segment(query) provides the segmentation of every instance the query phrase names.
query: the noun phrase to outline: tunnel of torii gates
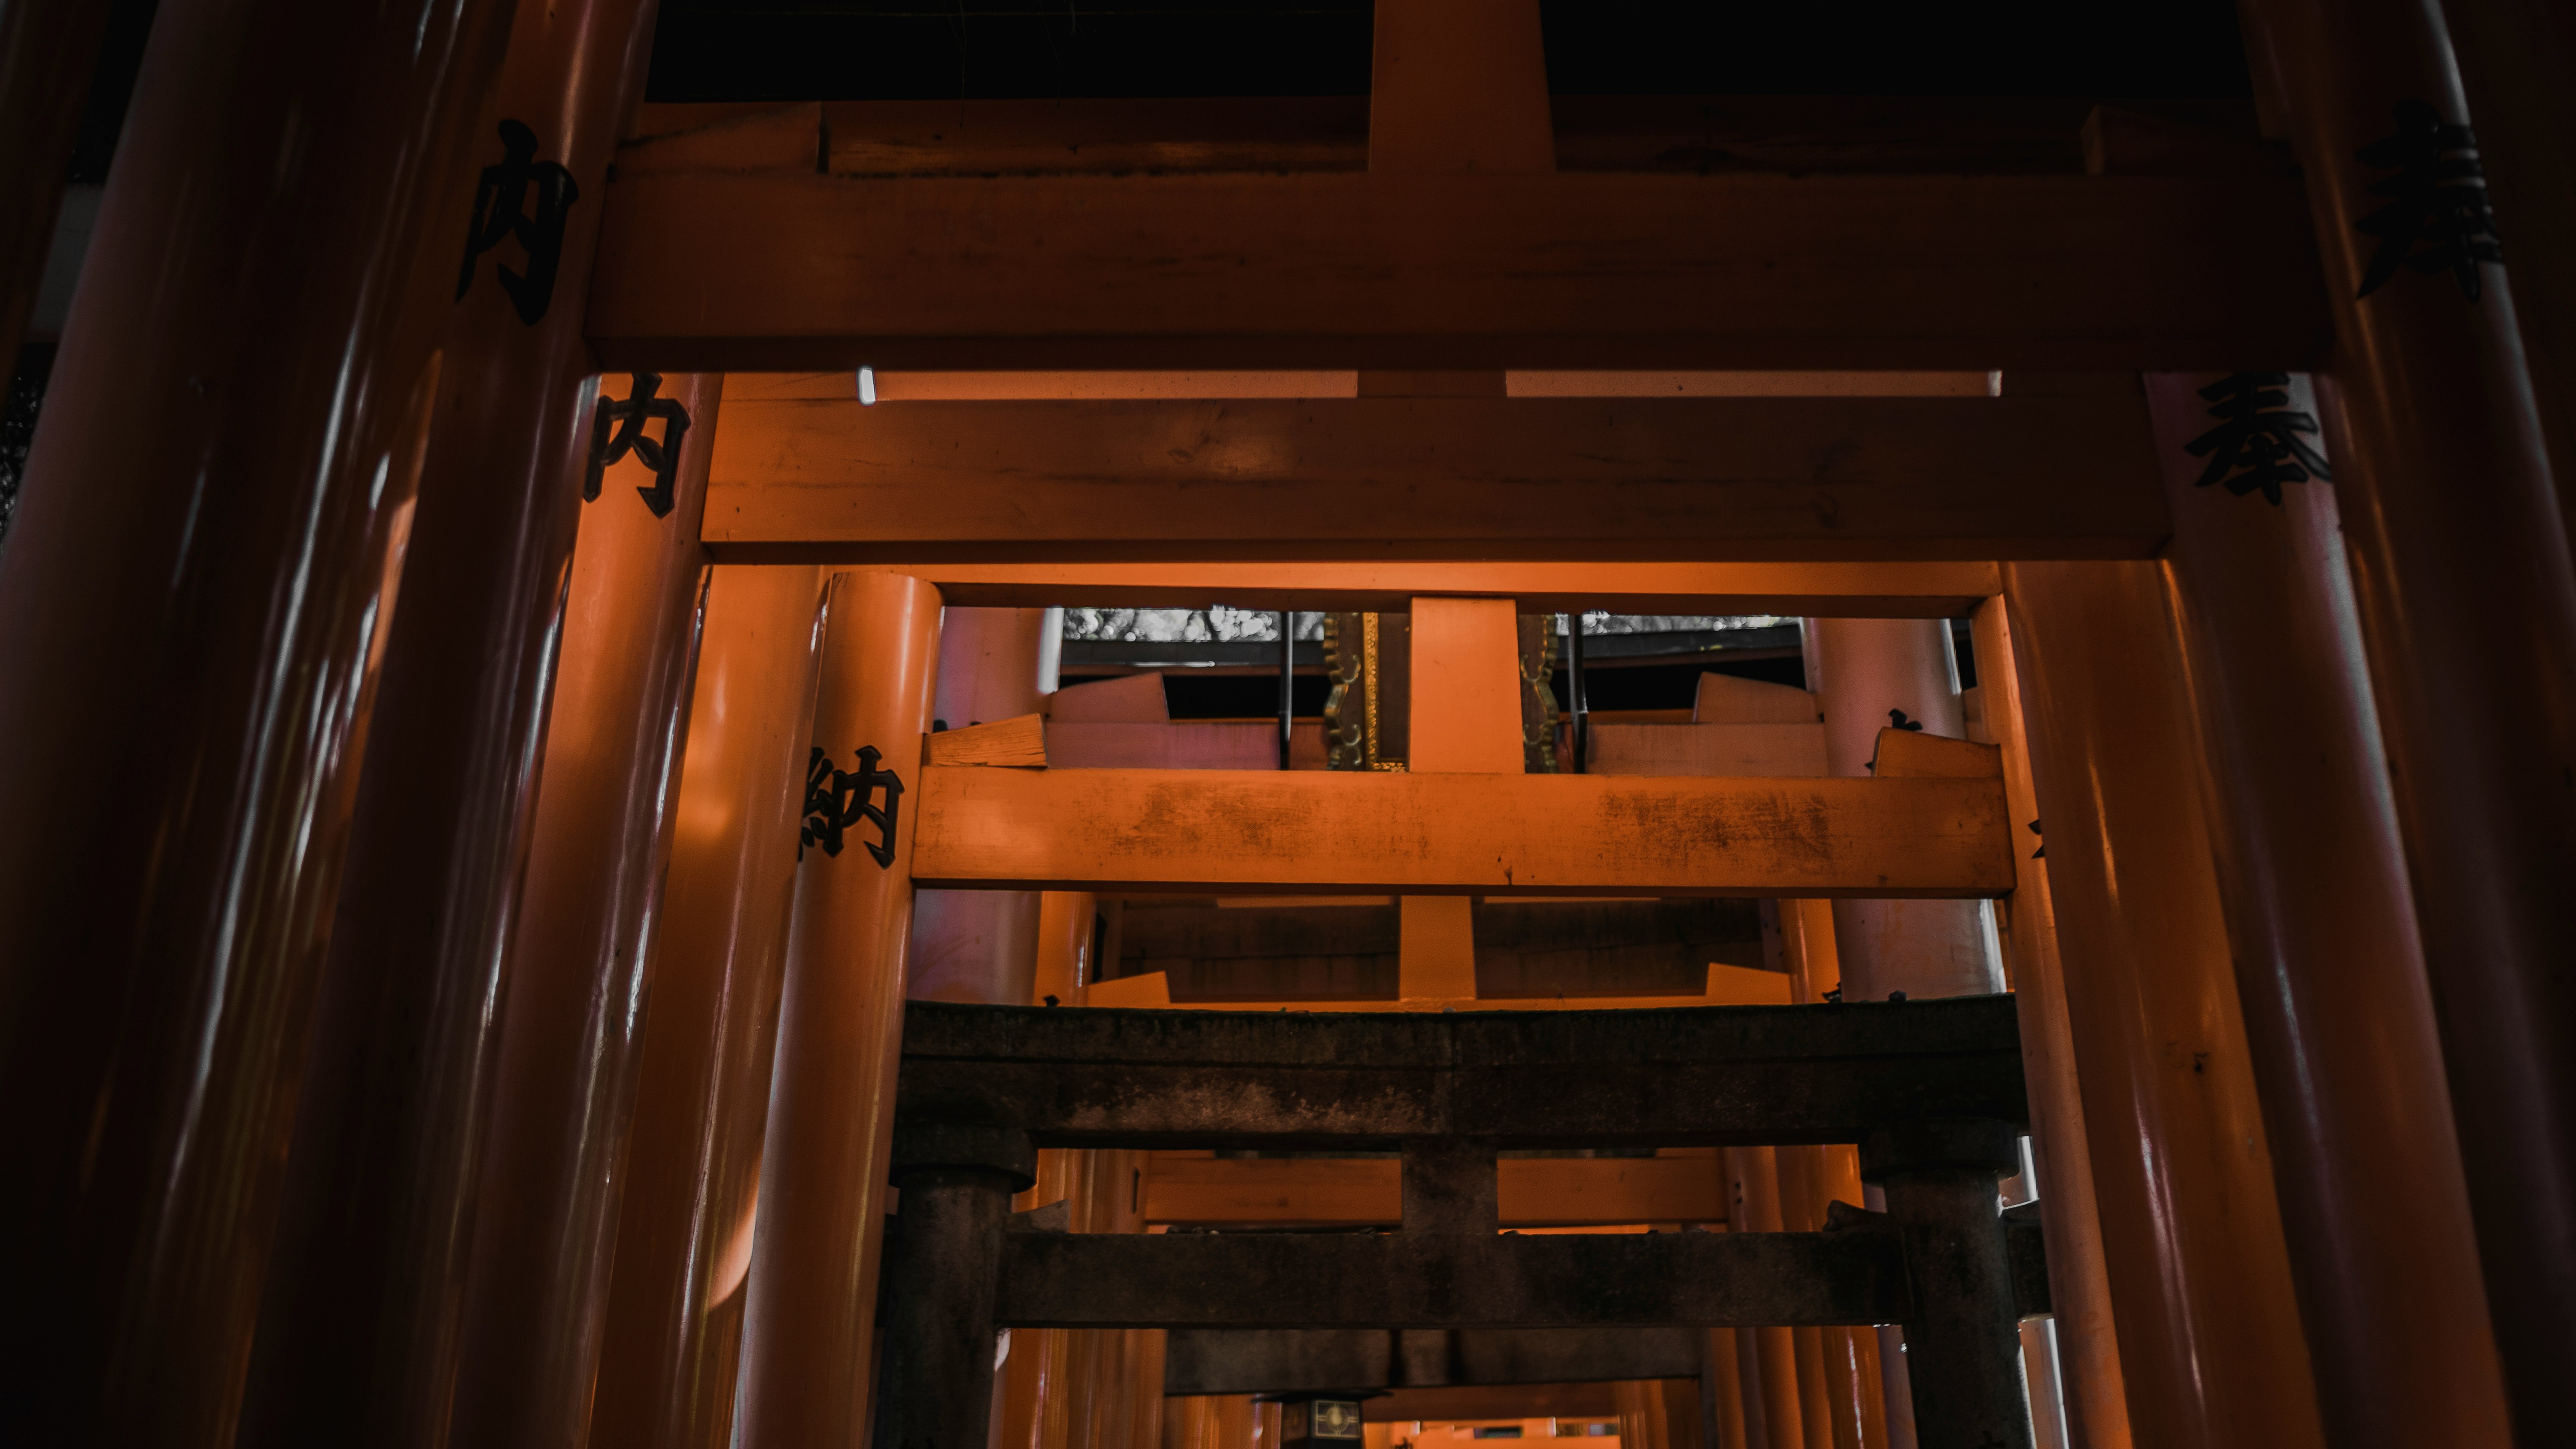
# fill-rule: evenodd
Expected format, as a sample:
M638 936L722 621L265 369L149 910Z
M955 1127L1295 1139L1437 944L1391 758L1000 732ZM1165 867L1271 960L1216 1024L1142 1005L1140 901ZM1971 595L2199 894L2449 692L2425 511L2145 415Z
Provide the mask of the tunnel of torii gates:
M1366 144L1323 164L1257 125L1195 149L1197 102L1051 105L1031 130L904 150L827 107L639 107L640 0L463 0L399 18L337 0L165 0L56 365L0 582L0 1085L8 1284L0 1437L11 1444L1239 1449L1609 1430L1626 1449L2220 1449L2563 1444L2575 1345L2576 581L2542 438L2566 400L2522 340L2567 330L2569 247L2499 252L2446 19L2424 0L2244 0L2265 136L2097 108L2081 174L1697 175L1558 168L1534 0L1379 0ZM1173 723L1151 676L1056 689L1049 608L1215 603L1331 616L1328 714L1274 719ZM1587 712L1576 618L1594 611L1801 617L1807 688L1709 676L1687 712ZM2455 5L2503 212L2567 241L2565 73L2503 53L2545 6ZM1271 958L1269 1000L1121 949L1151 913L1179 952ZM1759 901L1759 941L1720 961L1668 925L1717 898ZM1398 970L1360 990L1335 932L1392 913ZM41 121L70 103L17 49L0 100ZM1640 953L1690 967L1643 995L1614 967ZM1978 686L1961 692L1947 622L1967 619Z

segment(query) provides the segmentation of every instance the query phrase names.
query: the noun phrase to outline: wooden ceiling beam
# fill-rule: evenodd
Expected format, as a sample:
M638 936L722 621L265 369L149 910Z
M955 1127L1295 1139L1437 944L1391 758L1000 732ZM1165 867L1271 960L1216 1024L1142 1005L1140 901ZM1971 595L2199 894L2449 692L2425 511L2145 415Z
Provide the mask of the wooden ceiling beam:
M2170 531L2142 400L2132 394L1985 398L1448 398L885 404L727 400L711 470L703 536L721 560L740 561L1101 563L1120 560L1673 559L1852 561L2149 557Z
M2305 201L2297 179L2272 176L1153 175L858 178L783 172L625 174L609 187L586 328L604 367L659 370L930 369L2010 369L2160 371L2307 368L2331 338Z
M913 817L912 878L921 887L1269 893L1980 898L2008 894L2014 886L2013 838L1999 778L1743 779L1353 772L1018 769L929 765L902 805Z
M2000 568L1992 562L1790 563L1558 562L1554 561L985 563L864 562L833 558L817 547L816 558L853 568L911 574L932 582L950 605L974 607L1236 608L1314 611L1406 611L1413 597L1432 595L1513 598L1523 613L1600 609L1615 613L1886 618L1961 618L2000 590Z

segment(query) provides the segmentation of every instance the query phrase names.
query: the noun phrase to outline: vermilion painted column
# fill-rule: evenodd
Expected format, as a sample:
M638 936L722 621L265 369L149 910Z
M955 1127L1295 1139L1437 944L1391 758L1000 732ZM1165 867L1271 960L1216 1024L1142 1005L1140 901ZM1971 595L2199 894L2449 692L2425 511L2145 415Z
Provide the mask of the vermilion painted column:
M921 738L928 730L938 649L939 595L928 583L904 574L853 573L836 576L827 588L808 806L792 916L745 1330L737 1441L747 1449L790 1449L860 1444L867 1431L872 1344L911 911L909 862L914 814L902 794L918 784Z
M685 409L698 435L677 440L676 476L664 477L633 459L604 470L600 496L586 506L572 577L525 890L509 954L494 1086L462 1318L451 1441L468 1446L577 1445L587 1434L656 941L708 569L697 537L722 375L667 378L667 397ZM648 401L650 374L629 381L625 404ZM658 514L645 494L675 485L669 513Z
M1805 620L1811 687L1824 713L1827 768L1834 775L1867 777L1880 730L1893 725L1961 739L1967 734L1944 620L1873 620L1836 618ZM2001 976L1980 903L1969 901L1857 900L1834 902L1835 937L1845 991L1854 999L1880 1000L1899 990L1917 998L2001 991Z
M1738 1329L1739 1342L1751 1340L1756 1371L1743 1385L1747 1400L1759 1399L1768 1449L1804 1449L1808 1442L1796 1361L1794 1331L1786 1326ZM1721 1150L1729 1180L1729 1230L1739 1232L1784 1232L1774 1147L1728 1148Z
M1933 734L1964 739L1966 729L1946 621L1815 618L1803 622L1809 685L1824 714L1827 770L1834 775L1867 777L1872 771L1879 733L1886 728L1919 728ZM1882 1000L1900 992L1915 998L1994 993L2003 989L2000 961L1982 902L1946 900L1836 900L1830 904L1841 988L1849 999ZM1899 1351L1903 1331L1893 1324L1879 1329L1879 1359L1890 1440L1896 1449L1911 1449L1915 1441L1908 1362Z
M2576 572L2524 360L2511 278L2517 265L2563 269L2565 256L2518 250L2509 211L2488 227L2463 98L2440 8L2428 0L2255 0L2242 11L2270 58L2293 151L2307 180L2339 345L2318 382L2358 605L2443 1044L2491 1311L2520 1443L2556 1438L2576 1351L2576 1083L2576 914L2565 905L2576 874Z
M1027 1003L1039 922L1038 891L917 891L908 990L919 999L990 1004ZM1061 609L948 608L944 616L934 720L955 729L1037 713L1043 696L1056 688L1054 661L1060 656Z
M2009 611L2001 597L1981 604L1973 623L1987 734L2002 752L2007 800L2018 835L2016 891L1998 908L2014 991L2034 1130L2028 1140L2038 1176L2068 1440L2075 1449L2127 1449L2132 1440L2081 1089L2030 761Z
M64 183L111 7L109 0L21 0L0 10L0 203L0 328L0 368L13 369L54 236Z
M0 1195L0 1273L35 1311L0 1327L0 1441L54 1445L224 1443L231 1435L272 1227L303 1042L347 839L350 799L438 376L438 338L471 189L467 157L506 42L506 4L474 0L399 15L329 0L169 0L160 7L0 568L0 958L0 1148L13 1188Z
M422 284L444 313L447 355L399 612L386 648L379 723L371 738L299 1119L286 1212L297 1254L281 1259L268 1291L250 1431L255 1442L436 1435L457 1379L459 1289L479 1215L473 1208L515 913L536 817L535 796L594 415L581 309L613 145L640 78L652 7L634 0L517 6L500 94L475 123L469 164L455 182L468 211L436 239L437 268ZM639 507L631 461L595 514Z
M2291 456L2272 459L2270 447L2311 442L2313 409L2304 377L2152 375L2146 384L2175 527L2166 556L2193 703L2209 763L2207 797L2239 988L2285 1216L2300 1226L2287 1240L2331 1443L2387 1449L2429 1442L2502 1449L2511 1439L2411 892L2396 828L2332 487Z
M2125 562L2005 565L2013 659L2046 848L2071 1038L2078 1066L2130 1424L2137 1443L2179 1449L2313 1449L2324 1442L2296 1303L2201 805L2200 768L2158 565Z
M721 566L712 571L651 991L589 1442L608 1449L718 1449L729 1439L769 1088L812 709L821 576L812 566Z

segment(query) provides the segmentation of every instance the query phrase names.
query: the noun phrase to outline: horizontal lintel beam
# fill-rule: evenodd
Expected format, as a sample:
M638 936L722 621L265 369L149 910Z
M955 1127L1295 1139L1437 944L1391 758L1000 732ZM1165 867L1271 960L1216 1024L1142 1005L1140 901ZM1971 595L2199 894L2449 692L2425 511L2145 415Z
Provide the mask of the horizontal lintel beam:
M1897 1237L1890 1231L1850 1230L1824 1233L1692 1233L1457 1237L1409 1234L1209 1234L1204 1236L1007 1233L996 1319L1009 1327L1536 1328L1600 1325L1744 1326L1902 1323L1909 1310Z
M2016 867L1999 778L1855 779L1681 778L1380 772L1035 770L929 766L920 771L912 879L930 888L1125 890L1248 893L1991 898L2011 892Z
M1727 562L1499 561L1076 563L866 562L843 558L840 545L716 545L719 560L758 563L774 559L909 574L933 583L948 605L968 607L1105 607L1201 609L1216 605L1268 610L1407 612L1417 596L1510 597L1523 613L1603 610L1616 613L1889 618L1959 618L2001 591L1999 567L1991 562Z
M721 561L1061 562L1447 558L1800 560L2094 559L2152 557L2171 531L2142 398L2075 393L1989 398L1405 398L881 403L803 400L727 403L716 442L703 535Z
M609 187L585 328L606 367L655 370L1284 368L2296 370L2313 366L2332 337L2302 184L2292 176L1163 175L873 178L783 173L631 174Z
M1168 1395L1271 1393L1302 1389L1344 1390L1409 1387L1414 1355L1404 1353L1393 1329L1173 1329L1166 1347L1164 1392ZM1699 1330L1680 1327L1594 1327L1543 1329L1464 1329L1445 1334L1430 1386L1548 1384L1698 1377L1706 1342Z
M1144 1222L1224 1228L1393 1225L1400 1220L1400 1165L1392 1160L1157 1158L1146 1169L1142 1213ZM1719 1168L1710 1157L1504 1159L1498 1164L1500 1221L1507 1227L1582 1226L1725 1221L1728 1214Z
M1407 1138L1465 1136L1503 1149L1855 1143L1886 1122L1948 1117L2027 1121L2018 1029L2010 996L1895 1003L1440 1015L989 1007L913 1002L907 1008L900 1110L929 1104L1016 1126L1049 1147L1388 1149Z

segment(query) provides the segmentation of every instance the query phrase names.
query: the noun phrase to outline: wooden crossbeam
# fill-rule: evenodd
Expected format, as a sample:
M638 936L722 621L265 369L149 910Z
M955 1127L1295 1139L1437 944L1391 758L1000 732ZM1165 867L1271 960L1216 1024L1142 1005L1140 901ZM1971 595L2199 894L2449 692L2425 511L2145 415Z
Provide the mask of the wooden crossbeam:
M1753 779L1266 771L1023 770L929 766L920 773L912 865L915 883L934 888L1169 890L1209 893L1874 897L1996 897L2013 889L2013 846L2000 779Z
M838 560L849 567L913 574L933 583L950 606L1041 607L1072 603L1095 607L1204 608L1220 603L1240 608L1404 612L1418 596L1509 597L1526 613L1602 608L1611 612L1883 618L1958 618L2001 591L1999 568L1991 562L1700 562L1508 561L1011 563L910 561L879 564ZM719 558L759 561L768 549L728 545L717 548Z
M1040 561L1416 558L1945 560L2151 557L2171 531L2142 399L2131 394L1982 398L1401 398L861 404L854 400L728 401L711 468L703 537L725 561L925 560Z
M2290 177L1467 175L1173 175L874 178L685 172L623 177L609 188L585 330L607 368L753 371L807 368L1766 368L2176 371L2309 368L2331 338L2301 183Z
M1144 1182L1145 1222L1217 1227L1363 1226L1400 1221L1399 1163L1391 1159L1235 1159L1158 1155L1149 1164ZM1499 1164L1500 1221L1505 1227L1575 1226L1724 1221L1727 1215L1724 1187L1713 1159L1700 1157L1503 1159Z

